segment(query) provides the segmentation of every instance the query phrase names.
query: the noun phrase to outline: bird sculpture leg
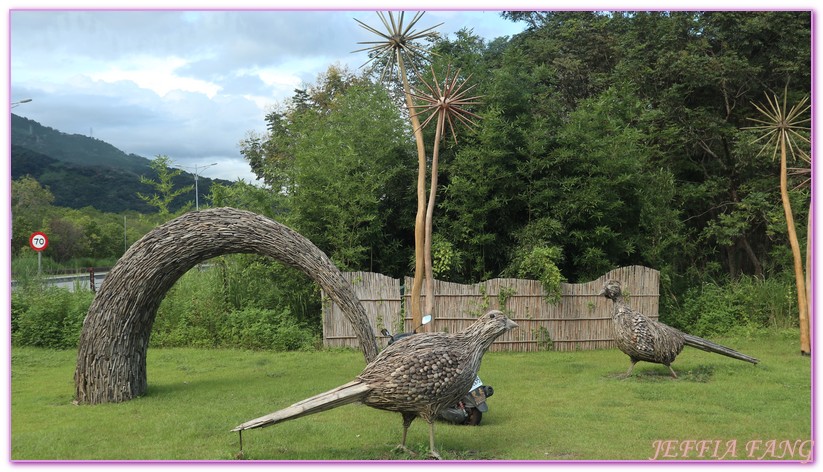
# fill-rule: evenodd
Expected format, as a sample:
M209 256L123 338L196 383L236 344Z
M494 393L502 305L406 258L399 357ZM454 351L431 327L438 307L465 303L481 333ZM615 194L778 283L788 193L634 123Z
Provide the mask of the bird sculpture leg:
M411 455L416 455L415 453L406 447L407 432L413 420L415 419L416 415L415 413L402 412L403 424L403 430L401 444L396 447L395 450L401 450Z
M442 459L439 454L435 449L434 436L434 418L427 418L429 426L430 446L430 452L429 454L431 458L438 460Z
M638 361L637 359L631 358L631 364L628 370L625 375L625 379L626 378L630 377L632 373L635 366L635 365Z
M673 378L677 379L678 378L675 372L671 366L670 364L666 364L666 365L669 369L671 373Z

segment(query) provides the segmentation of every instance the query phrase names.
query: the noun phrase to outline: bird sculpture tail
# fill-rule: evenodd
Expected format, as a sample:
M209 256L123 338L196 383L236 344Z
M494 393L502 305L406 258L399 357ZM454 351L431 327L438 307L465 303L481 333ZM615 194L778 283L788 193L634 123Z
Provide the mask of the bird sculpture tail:
M760 361L755 358L739 352L730 348L720 345L696 336L688 334L684 334L685 345L706 351L715 353L756 364Z
M301 401L281 410L269 414L246 422L236 427L230 431L240 431L268 426L277 423L328 410L347 404L359 401L368 394L370 388L360 381L356 380L340 386L336 388Z

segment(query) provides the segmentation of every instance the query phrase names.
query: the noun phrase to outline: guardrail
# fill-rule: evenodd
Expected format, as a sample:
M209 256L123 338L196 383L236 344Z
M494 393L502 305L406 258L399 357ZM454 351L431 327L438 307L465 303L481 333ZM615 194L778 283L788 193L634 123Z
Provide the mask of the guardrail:
M65 288L73 292L77 287L95 292L105 278L108 273L108 268L102 268L101 272L94 268L90 268L85 273L79 272L75 272L71 274L55 275L45 275L41 276L42 280L45 284ZM13 290L21 284L20 280L11 279L11 288Z

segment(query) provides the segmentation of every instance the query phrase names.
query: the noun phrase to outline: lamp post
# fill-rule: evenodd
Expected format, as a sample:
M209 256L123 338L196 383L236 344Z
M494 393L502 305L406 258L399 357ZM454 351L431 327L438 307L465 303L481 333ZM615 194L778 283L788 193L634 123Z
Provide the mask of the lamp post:
M27 99L23 99L16 102L12 102L10 105L10 108L15 108L20 105L22 104L31 102L34 99L28 98Z
M199 210L199 192L198 183L199 173L203 170L209 167L217 165L217 163L213 163L211 164L203 165L201 166L197 165L191 166L175 165L174 167L185 169L194 169L195 189L196 210Z

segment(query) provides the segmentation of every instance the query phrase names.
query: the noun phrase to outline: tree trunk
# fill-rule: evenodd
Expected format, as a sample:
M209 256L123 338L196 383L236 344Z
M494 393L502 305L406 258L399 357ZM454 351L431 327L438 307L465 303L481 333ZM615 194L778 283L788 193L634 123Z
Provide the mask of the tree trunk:
M801 355L811 355L810 338L808 316L808 307L806 293L806 281L803 268L803 261L798 241L788 192L787 173L787 166L786 137L781 135L780 148L781 153L780 184L781 196L785 215L787 223L787 230L794 261L794 271L796 283L798 302L801 349Z
M728 268L730 279L736 280L739 274L737 262L737 257L736 244L725 246L725 252L726 252Z
M742 246L754 268L755 276L762 278L764 277L762 265L750 244L745 234L739 240Z

